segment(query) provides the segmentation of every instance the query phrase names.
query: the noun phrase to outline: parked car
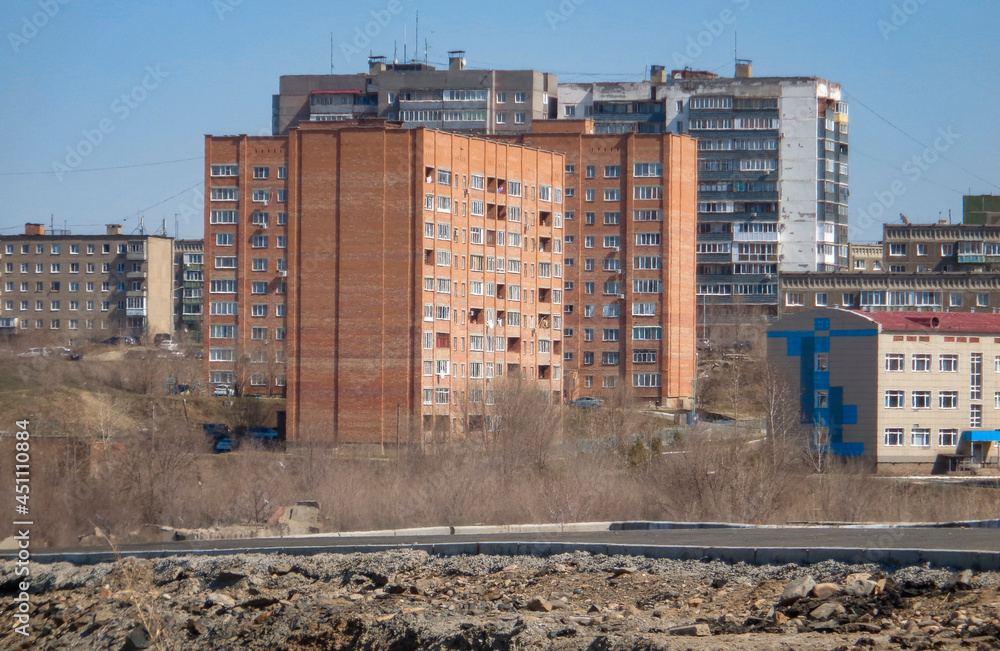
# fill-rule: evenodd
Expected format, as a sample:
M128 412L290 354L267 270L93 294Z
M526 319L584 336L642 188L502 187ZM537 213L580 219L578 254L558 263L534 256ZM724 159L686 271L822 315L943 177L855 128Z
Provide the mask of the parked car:
M46 357L50 354L46 349L40 348L30 348L26 351L18 354L18 357L24 358L37 357Z
M133 337L129 336L114 336L100 342L98 342L102 344L115 345L135 345L139 342Z
M570 404L575 407L584 408L598 408L603 407L604 401L595 397L585 396L573 400Z
M213 392L213 396L234 396L235 394L234 388L232 386L224 384L219 384L214 387Z

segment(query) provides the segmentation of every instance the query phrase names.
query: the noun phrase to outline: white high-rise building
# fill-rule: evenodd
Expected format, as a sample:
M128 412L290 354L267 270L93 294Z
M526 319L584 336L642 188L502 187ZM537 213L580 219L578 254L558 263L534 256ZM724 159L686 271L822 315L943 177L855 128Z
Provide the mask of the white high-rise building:
M750 62L740 61L734 78L720 78L712 73L687 70L668 72L654 65L648 82L560 83L559 88L559 119L593 119L597 133L670 131L689 134L699 139L698 203L698 291L700 305L777 305L778 274L786 272L836 271L847 267L848 215L848 109L839 84L815 77L753 78Z

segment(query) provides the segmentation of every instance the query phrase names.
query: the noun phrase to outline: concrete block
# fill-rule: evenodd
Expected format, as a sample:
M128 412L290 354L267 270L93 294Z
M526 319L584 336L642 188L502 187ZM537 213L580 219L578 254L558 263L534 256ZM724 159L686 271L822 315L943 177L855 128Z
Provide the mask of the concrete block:
M399 536L443 536L451 535L452 531L451 527L444 526L440 527L430 527L414 528L394 530L390 535Z
M481 542L479 545L479 554L488 555L513 556L518 554L518 542Z
M807 558L806 562L810 564L822 562L828 560L833 560L846 563L859 564L866 562L866 550L859 548L811 548L807 550Z
M744 562L750 564L755 563L756 553L756 549L748 547L744 548L738 547L713 547L704 549L707 557L729 563L734 563Z
M475 542L469 542L457 543L438 543L431 545L422 545L419 547L431 547L427 550L429 554L445 556L468 555L475 555L479 554L479 544Z
M920 563L930 563L935 566L940 567L949 567L957 569L980 569L981 557L982 552L971 550L920 550Z
M594 532L609 531L613 522L581 522L579 523L565 523L561 525L563 532Z
M794 563L802 565L808 563L808 550L803 548L779 547L768 547L764 548L757 548L755 554L755 562L758 564L781 564Z

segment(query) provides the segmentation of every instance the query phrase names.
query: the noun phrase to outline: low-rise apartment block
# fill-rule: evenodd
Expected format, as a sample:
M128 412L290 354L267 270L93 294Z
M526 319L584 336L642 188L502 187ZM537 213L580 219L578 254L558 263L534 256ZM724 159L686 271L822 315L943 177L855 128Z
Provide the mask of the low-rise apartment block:
M800 392L802 422L812 429L816 445L827 447L834 454L861 458L885 468L943 470L997 464L1000 438L1000 314L931 312L923 313L879 312L868 313L823 307L799 312L778 321L768 332L768 360L783 369Z
M101 339L115 335L128 335L150 341L155 334L174 332L173 239L161 235L123 235L120 225L108 225L106 235L73 235L64 231L47 232L43 224L26 224L24 234L1 237L2 265L0 271L0 329L8 333L35 334L46 333L60 340Z
M305 121L339 121L365 119L381 119L400 123L405 127L424 127L442 130L486 134L526 133L534 120L556 118L558 80L556 75L532 70L494 70L466 69L465 52L449 52L449 68L443 71L421 62L390 63L383 57L370 57L368 73L329 75L290 75L281 77L279 94L273 97L272 134L285 136L290 129Z
M789 314L813 307L841 307L871 311L930 311L993 312L1000 308L1000 225L952 224L942 221L931 224L884 224L884 241L872 244L851 244L850 249L850 271L830 273L791 273L783 275L780 282L780 314Z
M204 240L175 240L174 279L176 290L174 300L175 331L180 335L188 334L196 338L200 337L203 314L204 256Z

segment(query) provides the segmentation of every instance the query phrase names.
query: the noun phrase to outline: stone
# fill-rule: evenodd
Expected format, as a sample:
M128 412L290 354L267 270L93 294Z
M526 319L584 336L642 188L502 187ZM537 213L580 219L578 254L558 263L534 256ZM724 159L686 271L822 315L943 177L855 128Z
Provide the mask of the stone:
M835 583L828 582L826 583L821 583L817 584L812 588L811 593L812 596L817 599L823 600L840 593L841 589L840 586Z
M637 572L637 568L630 566L626 566L622 567L616 567L611 570L613 576L620 576L629 574L633 574Z
M829 602L820 605L809 613L809 617L814 620L826 620L846 614L846 610L842 604L835 602Z
M969 569L965 569L954 573L950 576L946 582L946 587L955 590L967 590L973 588L971 583L973 576L973 572Z
M835 619L828 620L811 623L808 628L817 631L833 631L839 629L839 622Z
M693 598L688 601L688 605L693 608L695 608L699 606L703 603L703 599L699 598Z
M201 618L189 618L186 623L186 628L191 635L196 636L204 636L207 632L207 628L204 624Z
M779 598L779 605L783 606L792 604L801 599L807 596L816 584L812 576L805 575L788 583Z
M877 585L875 581L864 579L852 581L847 583L844 589L845 593L851 596L860 598L869 596L873 593Z
M217 592L212 592L205 595L205 600L208 605L217 605L226 608L233 608L236 604L235 600L227 595Z
M539 598L535 598L527 602L526 609L533 612L550 612L552 609L552 604L546 600Z
M668 634L678 636L695 636L702 637L711 635L711 631L709 625L702 623L693 625L674 627L667 630Z
M108 608L100 608L94 613L93 624L96 627L100 627L112 620L115 614L114 611Z
M864 572L857 573L848 574L844 581L845 585L857 581L865 581L871 579L871 574Z
M127 635L125 641L125 648L129 651L138 651L149 648L152 644L152 638L145 626L141 624L137 624Z

